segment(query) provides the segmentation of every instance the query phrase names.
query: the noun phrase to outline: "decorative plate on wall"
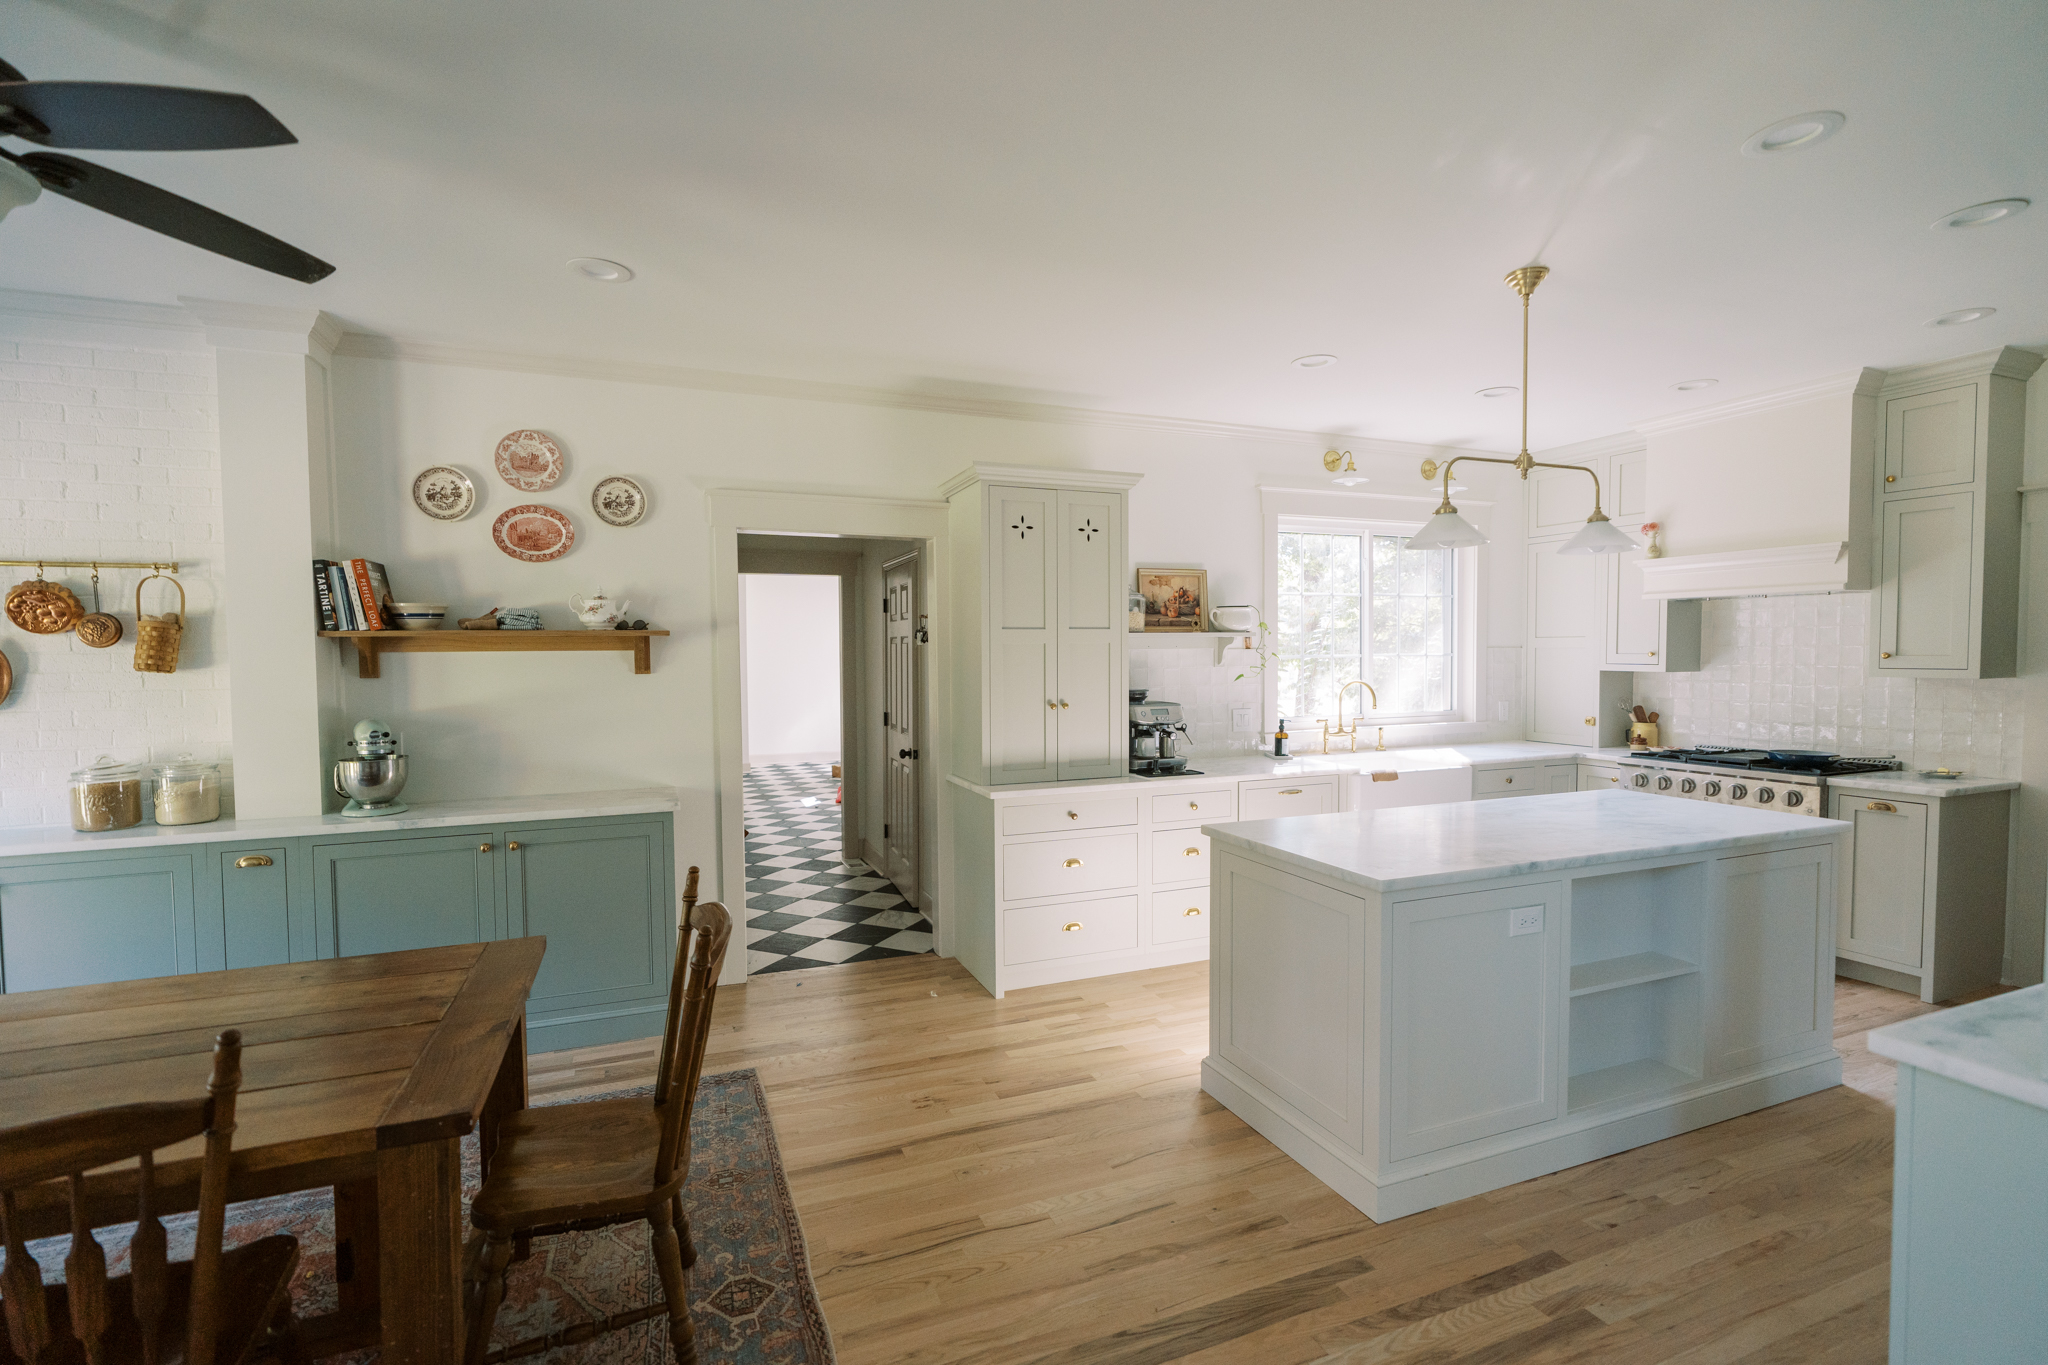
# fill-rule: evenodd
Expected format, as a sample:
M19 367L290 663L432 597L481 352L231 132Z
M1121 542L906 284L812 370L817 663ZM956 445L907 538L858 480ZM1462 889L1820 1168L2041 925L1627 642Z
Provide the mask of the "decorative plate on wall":
M543 491L557 483L564 473L565 462L562 452L547 434L536 430L519 430L508 434L498 444L495 454L495 468L509 485L527 492Z
M623 476L613 476L600 481L593 490L592 507L597 516L607 524L618 527L632 526L645 516L648 504L646 494L636 482Z
M432 518L445 521L457 521L467 516L474 507L476 499L475 489L470 479L459 470L445 466L435 466L422 471L415 479L412 486L413 500L420 511Z
M509 556L527 562L544 562L558 558L573 546L575 533L569 518L558 510L544 505L529 504L512 507L500 515L493 524L493 538L498 547Z

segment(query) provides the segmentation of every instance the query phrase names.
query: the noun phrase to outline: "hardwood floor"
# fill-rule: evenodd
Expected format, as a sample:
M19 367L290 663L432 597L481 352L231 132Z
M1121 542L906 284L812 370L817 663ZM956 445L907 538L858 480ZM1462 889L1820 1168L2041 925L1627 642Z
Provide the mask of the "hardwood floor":
M1388 1224L1376 1226L1198 1089L1207 1041L1206 963L1018 992L995 1002L952 960L920 957L769 976L720 992L706 1068L760 1071L842 1365L1121 1365L1331 1362L1508 1363L1882 1362L1886 1355L1893 1067L1862 1047L1869 1029L1932 1009L1895 991L1838 980L1836 1040L1846 1059L1844 1087ZM652 1041L533 1057L529 1074L536 1099L644 1083L652 1078Z

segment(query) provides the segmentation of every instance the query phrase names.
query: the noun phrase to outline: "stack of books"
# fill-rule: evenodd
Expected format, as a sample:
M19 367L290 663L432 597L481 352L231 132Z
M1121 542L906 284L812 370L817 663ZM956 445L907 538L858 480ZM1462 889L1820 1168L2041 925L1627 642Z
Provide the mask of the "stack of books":
M379 631L397 628L386 612L393 599L382 563L359 558L345 560L314 559L313 570L317 621L319 630L360 630Z

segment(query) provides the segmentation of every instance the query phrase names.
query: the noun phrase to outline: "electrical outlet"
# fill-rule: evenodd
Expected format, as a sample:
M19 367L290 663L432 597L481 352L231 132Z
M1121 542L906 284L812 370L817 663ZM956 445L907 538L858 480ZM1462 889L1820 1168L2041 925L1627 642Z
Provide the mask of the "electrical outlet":
M1233 733L1252 733L1255 727L1253 710L1249 708L1232 709L1231 718Z
M1541 933L1544 927L1544 911L1541 905L1517 908L1510 912L1510 924L1509 935L1514 936Z

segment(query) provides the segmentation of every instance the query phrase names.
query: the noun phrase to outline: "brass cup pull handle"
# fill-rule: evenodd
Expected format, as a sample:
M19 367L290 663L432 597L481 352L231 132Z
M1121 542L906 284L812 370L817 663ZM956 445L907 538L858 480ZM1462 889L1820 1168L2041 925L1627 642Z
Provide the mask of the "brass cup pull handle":
M521 843L516 840L508 841L507 847L509 851L519 851L522 847Z
M477 853L490 853L493 849L493 844L489 842L485 842L478 845Z
M1891 813L1897 813L1897 808L1893 803L1881 801L1872 801L1868 803L1867 809L1874 812Z
M1287 796L1298 795L1303 794L1303 789L1286 789L1279 792L1278 795Z
M1184 917L1199 917L1202 912L1199 908L1191 907L1183 912Z
M1078 858L1070 858L1065 860L1064 866L1068 868L1074 868L1082 866L1082 860Z
M234 865L238 868L247 868L268 867L273 865L273 860L270 856L261 854L250 854L237 858Z
M1200 856L1202 850L1198 847L1189 847L1184 850L1184 856L1191 857Z
M1082 923L1076 921L1066 923L1062 926L1063 932L1073 932L1080 931L1083 927Z

